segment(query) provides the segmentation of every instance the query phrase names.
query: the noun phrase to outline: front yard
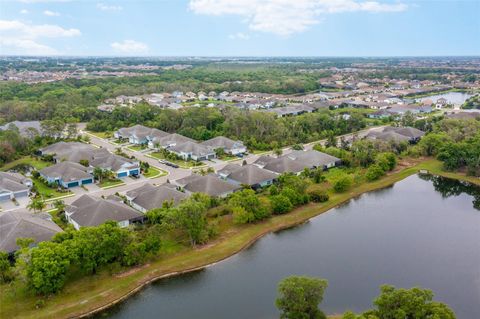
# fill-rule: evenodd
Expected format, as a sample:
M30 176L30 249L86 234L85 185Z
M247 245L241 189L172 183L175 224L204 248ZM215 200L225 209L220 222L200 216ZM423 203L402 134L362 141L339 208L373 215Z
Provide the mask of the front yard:
M114 178L116 179L105 179L101 181L98 185L99 187L104 188L111 188L117 186L119 186L125 184L122 180L118 179Z
M143 176L144 176L147 178L155 178L167 175L167 172L161 169L150 166L147 172L143 172Z
M153 157L160 160L165 160L172 163L177 165L183 168L191 168L196 167L205 166L205 164L191 160L187 161L176 159L166 159L163 153L159 152L154 152L149 154L149 156Z
M148 147L145 145L131 145L133 146L128 146L127 148L133 151L140 151L145 149Z
M37 178L32 178L33 183L35 188L40 196L45 200L49 200L55 198L73 194L72 193L72 192L68 190L60 190L59 188L55 187L51 187L41 180Z

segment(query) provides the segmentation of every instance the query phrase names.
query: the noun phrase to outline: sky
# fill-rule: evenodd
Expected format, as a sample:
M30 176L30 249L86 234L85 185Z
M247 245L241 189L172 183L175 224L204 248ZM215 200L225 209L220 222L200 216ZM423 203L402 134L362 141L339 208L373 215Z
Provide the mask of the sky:
M0 0L0 55L120 56L429 56L480 55L480 0L440 0L436 1L414 0L155 0L106 1L83 0Z

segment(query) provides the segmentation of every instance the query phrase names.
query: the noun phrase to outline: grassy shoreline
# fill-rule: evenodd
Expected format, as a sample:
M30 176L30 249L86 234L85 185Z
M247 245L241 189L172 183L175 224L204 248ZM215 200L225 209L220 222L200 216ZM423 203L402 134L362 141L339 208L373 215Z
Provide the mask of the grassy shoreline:
M110 274L106 270L94 276L84 277L68 284L60 294L49 298L43 308L35 309L34 303L38 298L25 295L15 295L5 285L0 287L0 317L11 318L62 318L85 317L106 309L126 299L140 290L146 285L157 280L204 268L226 259L250 246L260 238L269 233L296 226L347 201L364 193L386 187L422 170L427 170L433 174L464 180L480 185L480 180L463 174L448 173L441 171L441 163L435 160L427 159L414 165L395 172L375 182L362 184L345 193L337 194L332 194L329 201L325 203L305 205L285 215L279 215L260 223L233 227L224 233L219 238L205 246L194 249L184 249L174 255L167 256L119 274Z

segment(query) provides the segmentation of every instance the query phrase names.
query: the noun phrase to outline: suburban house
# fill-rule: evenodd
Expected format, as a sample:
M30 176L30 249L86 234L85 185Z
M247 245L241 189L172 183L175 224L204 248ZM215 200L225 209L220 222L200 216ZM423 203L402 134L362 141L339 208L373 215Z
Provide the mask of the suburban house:
M270 185L275 181L278 176L278 174L272 172L261 168L255 165L249 164L242 166L234 164L228 164L222 169L216 172L223 179L233 184L238 185L247 185L255 189L263 187Z
M153 138L149 144L149 147L156 149L159 148L168 148L174 146L178 144L189 142L195 142L193 139L186 137L176 133L174 133L163 137L157 138Z
M179 204L180 202L188 197L188 195L184 193L177 190L173 185L169 184L165 184L158 186L154 186L148 183L146 183L140 187L133 190L127 192L126 195L129 204L134 208L144 213L152 209L157 208L161 208L165 202L171 202L175 205Z
M299 174L304 170L305 166L299 161L294 160L287 156L282 156L275 158L271 156L260 156L253 164L261 168L280 174L288 172L290 173Z
M414 143L418 142L425 133L422 131L415 128L409 127L398 127L388 126L379 131L372 131L368 133L366 137L367 139L389 141Z
M29 179L18 173L0 172L0 201L9 200L28 196L33 182Z
M97 167L114 172L117 178L133 175L135 176L140 174L140 169L139 164L121 156L113 154L104 148L97 148L90 145L78 142L58 142L40 150L41 155L52 155L57 163L67 161L77 163L83 160L88 161L89 166L93 167Z
M202 175L193 174L187 177L174 181L174 182L178 187L188 193L204 193L209 195L213 197L225 197L241 188L239 185L232 184L227 182L220 179L215 176L211 175L202 176Z
M169 135L169 133L153 128L146 127L142 125L136 125L126 128L122 128L115 132L114 135L115 138L128 139L130 143L135 144L146 144L150 141L155 138L160 138Z
M340 159L325 153L320 152L315 150L311 150L307 151L297 150L299 151L293 151L285 156L289 158L302 164L306 168L310 169L317 168L321 168L325 170L329 168L337 166L341 163Z
M110 170L119 178L130 176L136 176L140 175L140 167L138 162L134 162L124 157L107 152L107 153L96 157L89 164L94 167L98 167L104 170Z
M53 156L55 162L69 161L78 163L82 160L92 161L94 157L99 155L110 154L107 149L101 148L97 148L89 144L78 142L64 142L62 141L48 146L40 149L40 153L42 156L49 155Z
M64 161L66 162L60 162L52 166L47 167L43 169L39 172L42 177L49 183L55 183L65 188L68 188L87 184L91 184L94 182L94 178L92 174L92 168L88 168L80 164L72 162Z
M34 240L34 244L44 241L48 241L57 233L63 230L50 219L50 215L46 214L33 214L21 211L16 211L14 212L5 212L0 215L0 250L10 254L13 253L20 248L16 243L17 238L31 238Z
M41 127L41 123L38 121L14 121L1 126L0 125L0 130L7 130L12 128L15 127L19 130L19 134L24 137L32 138L38 135L43 135L43 131Z
M169 147L168 150L173 153L185 160L191 159L196 161L200 161L212 159L216 157L215 151L208 147L198 143L190 141L182 143L179 143Z
M135 222L141 222L144 218L143 214L124 204L120 198L115 196L110 196L106 199L98 198L85 194L66 207L65 211L65 215L69 223L71 223L77 231L80 227L93 226L97 226L106 222L107 221L117 221L120 227L126 227Z
M223 149L225 153L233 155L237 155L246 153L247 149L244 144L240 141L235 141L226 137L220 136L213 138L203 142L201 144L214 150L219 149Z

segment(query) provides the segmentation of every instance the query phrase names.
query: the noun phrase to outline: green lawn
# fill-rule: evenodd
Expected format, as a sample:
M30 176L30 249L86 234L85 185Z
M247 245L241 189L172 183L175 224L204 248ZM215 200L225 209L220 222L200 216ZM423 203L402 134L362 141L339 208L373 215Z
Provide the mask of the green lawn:
M194 161L192 160L187 161L179 160L174 160L166 159L162 153L160 152L152 152L154 153L150 153L149 156L156 158L160 160L166 160L179 166L183 168L190 168L194 167L205 166L203 163Z
M68 190L60 191L56 188L51 187L46 184L40 180L38 179L33 178L32 180L38 192L43 198L45 200L51 199L55 198L72 194L72 192Z
M163 176L167 175L167 172L161 169L150 166L147 173L143 173L144 176L148 178L154 178Z
M29 165L35 168L36 170L40 170L48 166L54 165L52 164L54 163L43 161L43 160L28 156L25 156L19 159L8 163L0 167L0 170L5 171L9 170L17 166L18 165Z
M240 158L239 157L227 154L225 154L217 158L223 161L229 161L238 160L242 159Z
M100 138L105 139L107 139L113 137L113 133L111 132L96 132L88 131L88 133Z
M128 149L135 151L140 151L145 149L148 147L145 145L136 145L132 146L128 146Z
M106 180L101 180L103 181L99 183L99 187L104 188L109 188L111 187L123 185L124 183L122 180L118 179L104 179Z

